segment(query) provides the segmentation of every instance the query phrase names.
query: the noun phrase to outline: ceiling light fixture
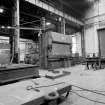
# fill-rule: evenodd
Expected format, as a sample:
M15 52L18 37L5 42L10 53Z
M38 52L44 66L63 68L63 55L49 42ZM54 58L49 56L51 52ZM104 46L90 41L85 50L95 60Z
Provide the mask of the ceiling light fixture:
M7 26L8 29L12 28L10 27L12 26Z
M51 22L46 22L47 27L49 25L51 25Z
M4 27L6 26L1 26L2 29L6 28Z
M88 2L93 3L95 1L93 0L88 0Z
M4 9L2 8L0 8L0 13L3 13L4 11Z

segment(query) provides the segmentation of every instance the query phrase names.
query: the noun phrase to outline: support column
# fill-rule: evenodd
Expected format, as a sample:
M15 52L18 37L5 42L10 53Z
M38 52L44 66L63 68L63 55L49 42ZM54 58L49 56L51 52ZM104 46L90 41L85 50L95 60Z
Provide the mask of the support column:
M11 31L9 40L10 46L10 64L12 64L14 59L14 36L13 38L14 33L12 29Z
M62 18L61 23L61 33L64 34L65 34L65 20L66 19Z
M81 44L82 52L82 56L85 57L85 41L84 30L84 26L81 31Z
M55 30L59 33L61 33L61 25L59 21L57 23L57 30Z
M65 19L60 17L59 20L59 22L57 24L58 28L58 32L64 34L65 34Z
M48 56L47 50L46 41L47 43L45 30L46 24L45 23L45 19L46 18L42 17L41 25L43 30L42 34L40 36L40 66L42 69L46 69L47 67L47 61L48 57L47 54Z
M20 48L19 47L21 46L19 46L20 32L20 27L19 29L20 23L20 15L19 4L19 0L15 0L15 5L14 9L15 7L14 12L14 26L18 27L14 30L14 57L13 62L15 63L19 63L20 59Z

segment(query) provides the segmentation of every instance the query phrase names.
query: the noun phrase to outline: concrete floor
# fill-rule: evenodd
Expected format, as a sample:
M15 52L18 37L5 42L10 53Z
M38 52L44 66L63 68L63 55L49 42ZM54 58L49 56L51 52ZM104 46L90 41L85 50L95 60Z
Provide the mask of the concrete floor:
M70 74L69 80L66 80L73 85L78 86L85 89L93 90L97 90L98 93L102 93L102 96L101 94L97 94L92 92L86 91L84 91L81 89L73 86L72 89L72 93L71 91L67 99L62 103L59 105L101 105L105 104L105 69L103 69L95 71L91 69L92 70L85 70L85 67L83 65L79 65L71 68L65 68L65 70L70 71L71 71L71 76ZM79 96L84 96L82 97L81 97ZM86 98L82 98L84 97L85 97ZM95 102L98 101L100 102Z
M71 74L63 77L58 78L54 80L49 79L44 77L35 79L31 79L22 81L12 84L5 86L6 87L2 86L0 88L0 105L22 105L22 104L30 101L31 100L39 98L37 97L45 96L45 95L62 88L63 87L67 86L72 85L72 92L70 92L69 97L63 102L59 105L104 105L105 103L105 69L103 69L95 71L91 69L92 70L85 70L85 66L83 65L78 65L74 67L57 69L57 70L62 71L67 71L71 72ZM39 88L40 92L34 91L28 91L26 88L31 85L34 86L33 81L36 83L38 83L38 86L44 86L53 84L58 83L64 82L64 84L60 84L55 86L49 87L47 87ZM45 76L47 74L51 74L51 72L45 70L41 70L39 71L41 76ZM94 94L93 91L90 91L92 92L86 90L95 90L94 91ZM96 91L98 94L95 93ZM85 92L84 90L85 88ZM96 102L97 101L99 102Z
M44 96L52 92L53 91L57 91L57 90L62 88L63 87L71 85L72 86L72 90L69 95L67 99L59 105L105 105L105 69L97 70L95 71L91 69L92 70L85 70L85 66L83 65L78 65L76 66L67 68L55 69L61 71L67 71L71 72L71 74L63 77L58 78L54 80L49 79L44 77L35 79L31 79L22 81L12 84L7 85L5 86L1 86L0 89L0 105L21 105L24 103L29 102L29 101L34 99L34 100L38 98L39 97ZM47 86L52 84L64 82L64 84L61 84L54 86L39 88L40 92L39 92L32 90L30 91L26 89L28 85L29 86L34 86L33 82L38 83L38 86ZM39 71L41 76L45 76L47 74L51 74L51 72L45 70L41 70Z
M105 69L98 70L94 71L93 69L87 70L86 70L84 65L78 65L78 66L67 68L57 69L61 71L63 70L72 72L71 73L71 75L62 78L56 79L56 81L65 81L72 85L74 85L72 88L72 93L71 91L67 99L62 103L59 105L101 105L105 104ZM84 91L82 89L75 87L74 86L78 86L85 89L97 91L100 94L92 93L94 92ZM46 72L46 71L42 73L42 75L48 72ZM82 96L84 97L79 97Z

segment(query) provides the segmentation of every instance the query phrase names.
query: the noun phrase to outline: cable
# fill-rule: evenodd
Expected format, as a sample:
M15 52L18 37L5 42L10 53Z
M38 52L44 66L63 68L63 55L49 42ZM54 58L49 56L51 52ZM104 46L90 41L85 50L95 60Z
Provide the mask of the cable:
M49 87L61 84L64 84L66 82L59 82L61 83L57 83L48 85L39 86L33 88L40 88ZM32 82L36 85L36 82L32 81L30 82ZM37 84L38 86L38 82ZM28 87L29 87L29 86L28 85ZM31 85L31 87L32 87L32 86Z
M49 85L38 86L34 88L38 88L49 87L61 84L64 84L66 82L59 82L61 83L57 83Z
M59 83L53 84L45 86L40 86L34 87L31 85L27 86L26 89L27 90L31 90L31 89L35 91L40 92L40 90L38 88L48 87L57 85L65 83L66 82L61 82ZM34 83L34 85L39 85L39 84L32 80L30 81Z
M28 24L31 23L29 24L34 24L34 22L37 22L41 20L34 20L36 21L26 22L22 24L19 25L23 25Z
M80 97L88 100L94 102L98 103L105 104L105 102L98 101L96 100L90 99L87 97L81 95L73 91L70 92L74 93Z
M81 89L86 91L90 92L101 95L105 96L105 94L99 93L101 92L94 90L96 91L87 89L74 85L71 86L73 86Z
M40 17L33 15L32 15L28 13L26 13L22 11L19 12L21 13L28 16L33 17L38 19L42 19Z
M91 91L101 92L105 92L105 91L97 90L93 90ZM87 91L85 90L72 90L75 91Z
M69 91L73 93L74 93L80 97L81 97L90 101L98 103L105 104L105 102L98 101L96 100L90 99L87 97L83 96L79 94L73 90L74 91ZM80 87L75 85L70 85L81 89L83 90L75 90L78 91L87 91L91 92L105 96L105 94L99 93L95 91L99 91L97 90L91 90L83 88ZM34 87L35 89L38 88L48 87L57 85L65 83L66 82L59 82L61 83L57 83L49 85L40 86ZM39 85L35 83L37 82L32 81L35 85ZM33 88L32 85L31 87ZM28 87L29 87L29 86L28 85ZM27 90L27 87L26 88Z
M21 20L19 21L21 22L25 22L19 25L22 25L27 22L29 21ZM35 26L37 24L31 23L29 23Z

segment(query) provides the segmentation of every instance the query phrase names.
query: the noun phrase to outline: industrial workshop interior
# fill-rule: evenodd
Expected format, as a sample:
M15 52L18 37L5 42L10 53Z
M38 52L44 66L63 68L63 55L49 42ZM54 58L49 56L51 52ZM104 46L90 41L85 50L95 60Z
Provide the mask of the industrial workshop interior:
M0 105L105 105L105 0L0 0Z

